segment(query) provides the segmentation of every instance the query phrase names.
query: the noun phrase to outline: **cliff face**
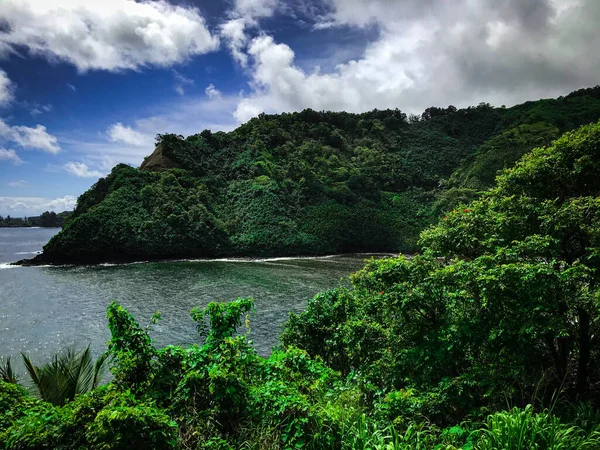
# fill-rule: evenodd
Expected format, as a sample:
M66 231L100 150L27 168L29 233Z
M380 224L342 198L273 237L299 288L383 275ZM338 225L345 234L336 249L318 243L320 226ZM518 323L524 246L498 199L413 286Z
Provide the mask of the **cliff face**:
M144 160L140 167L140 170L145 171L158 171L167 169L178 168L182 168L180 165L167 156L165 154L163 145L159 143L156 147L152 154L146 158Z
M532 148L545 145L560 134L600 119L600 89L579 96L530 102L510 108L495 108L487 104L466 108L428 108L420 118L409 118L398 110L373 111L360 114L306 111L291 114L261 115L229 133L204 131L186 138L172 134L160 135L155 150L138 169L122 164L79 197L77 207L61 232L49 242L35 263L84 263L190 257L312 255L351 252L408 252L418 249L419 233L444 212L471 200L494 181L497 171L510 166Z

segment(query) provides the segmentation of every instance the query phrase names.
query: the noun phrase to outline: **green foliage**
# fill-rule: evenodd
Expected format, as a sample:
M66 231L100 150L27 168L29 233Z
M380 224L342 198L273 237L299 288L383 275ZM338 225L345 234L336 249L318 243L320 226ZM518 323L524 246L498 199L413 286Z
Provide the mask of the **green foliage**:
M82 448L97 449L144 449L148 448L165 449L175 448L177 441L177 425L163 411L159 410L151 403L141 403L128 392L119 392L105 388L99 388L89 393L79 396L63 407L55 407L49 404L40 403L34 404L21 404L19 408L12 408L20 413L0 437L7 449L53 449L57 448L74 449Z
M23 388L14 383L7 383L0 380L0 448L2 448L1 444L3 439L3 433L17 420L24 415L26 410L37 405L38 401L27 395L27 391Z
M45 211L40 216L36 216L21 218L11 218L10 216L4 217L0 216L0 228L5 227L62 227L72 213L71 211L66 211L59 213Z
M239 299L233 302L225 303L212 302L205 308L200 310L196 308L191 311L191 317L197 324L198 331L200 335L206 337L206 345L213 345L227 339L232 337L238 327L242 325L242 316L246 315L245 320L246 327L249 328L249 317L248 312L253 309L254 304L252 299Z
M596 431L588 434L582 429L576 426L572 426L561 423L560 419L547 412L535 413L529 404L525 409L514 408L510 411L496 413L489 416L485 428L481 430L481 436L475 446L476 450L490 450L501 449L512 450L541 449L566 449L573 450L596 449L600 447L600 432Z
M104 354L94 362L91 355L91 350L89 346L84 350L80 352L69 349L62 353L54 355L51 361L41 366L36 366L26 354L22 355L24 364L33 383L36 395L43 400L58 406L62 405L74 399L76 395L85 393L97 387L101 380L106 357Z
M528 154L497 178L497 185L469 203L456 206L420 235L422 254L367 261L365 268L351 276L352 289L337 288L316 295L302 314L291 314L281 334L281 345L267 358L260 357L239 327L248 329L253 300L244 299L192 309L191 315L203 340L201 344L155 349L150 336L125 309L113 302L106 311L111 335L108 350L114 381L80 396L76 389L60 407L30 398L18 385L0 382L0 440L6 448L85 448L412 449L594 449L600 447L600 340L600 123L586 126ZM222 230L238 230L232 235L250 249L268 253L280 245L313 246L307 236L330 235L327 250L356 245L336 235L326 218L347 222L352 237L370 238L360 227L370 217L376 237L400 245L396 237L415 228L437 208L471 196L476 189L456 187L433 206L421 203L436 176L424 173L421 188L398 192L373 190L358 169L380 167L381 155L357 151L363 162L356 167L338 165L355 142L378 147L368 136L391 140L393 133L413 133L399 112L375 112L359 116L327 114L306 111L297 115L261 116L230 134L206 133L188 138L164 137L161 144L185 147L185 153L169 153L179 166L186 164L187 157L202 160L193 177L177 168L155 174L127 168L116 169L107 188L95 187L106 199L72 220L66 234L113 201L126 208L125 198L147 197L145 210L168 204L169 197L191 192L208 201L225 201L211 211L224 218ZM498 136L500 140L529 136L553 111L521 107L501 113L485 104L471 110L429 109L421 119L410 121L450 147L465 133L479 126L489 131L500 123L519 128ZM308 134L314 142L298 144L310 165L296 164L302 179L281 180L275 150L293 152L286 144ZM235 162L218 176L233 178L230 183L205 177L212 159L205 146L217 146ZM411 211L419 217L403 227L391 211ZM240 206L244 223L237 222L235 214L219 210L230 201ZM237 139L252 140L256 145L231 154ZM301 234L288 233L307 210ZM293 197L298 217L280 206ZM307 207L305 192L324 200ZM590 101L585 94L561 102ZM169 212L179 218L185 211Z
M142 329L132 316L121 306L112 301L107 309L108 327L111 332L111 339L108 344L108 354L112 365L111 370L115 378L115 383L134 392L143 392L150 381L154 366L156 353L156 349L152 346L152 342L147 330ZM158 313L153 316L152 321L159 320L160 316Z
M81 196L63 231L52 239L36 262L89 262L220 256L304 255L366 251L415 251L420 231L435 221L438 214L462 201L469 202L493 183L497 171L514 165L521 156L536 146L549 145L559 134L600 118L600 101L592 89L567 98L527 103L510 108L494 108L487 104L466 108L428 108L420 117L410 120L399 110L373 111L361 114L307 111L289 114L261 115L229 133L204 131L186 138L172 134L158 135L156 151L137 170L121 164Z
M542 404L550 402L557 391L569 398L596 396L600 373L596 364L600 351L595 337L600 331L600 311L598 307L598 260L600 205L600 124L594 124L566 134L549 147L536 149L498 178L498 187L487 192L478 200L449 212L437 225L421 233L424 255L372 261L352 277L353 291L338 290L316 296L300 316L292 315L282 334L283 344L301 347L344 373L357 372L365 395L387 420L420 416L444 425L460 417L485 415L486 411L499 408L508 398L514 404L524 405L537 395Z
M153 407L141 404L134 406L117 406L104 408L96 417L88 432L91 438L89 441L93 448L102 449L113 449L150 448L159 450L176 448L177 440L177 425L163 412Z
M0 356L0 380L6 383L11 383L16 384L18 380L12 364L11 356L5 358Z

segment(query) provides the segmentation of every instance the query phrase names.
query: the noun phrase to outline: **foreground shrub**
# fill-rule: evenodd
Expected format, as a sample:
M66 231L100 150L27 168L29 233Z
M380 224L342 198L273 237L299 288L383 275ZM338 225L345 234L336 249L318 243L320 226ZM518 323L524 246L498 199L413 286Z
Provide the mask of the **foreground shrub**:
M7 383L1 380L0 381L0 437L2 433L12 425L12 423L24 415L26 410L38 404L39 402L27 395L27 391L20 386L13 383Z
M596 337L600 332L600 258L600 124L592 124L565 135L547 147L536 149L496 179L499 186L486 192L480 199L447 213L438 224L422 232L423 255L370 261L364 269L351 276L353 291L340 289L317 295L300 315L292 314L281 336L283 344L298 346L345 374L355 374L366 400L379 408L387 419L422 417L444 427L467 417L484 417L491 411L501 409L507 402L523 407L537 396L547 406L559 391L568 400L600 398L600 342Z
M80 352L69 349L53 356L51 361L41 366L36 366L28 356L23 354L23 362L33 383L36 394L43 400L59 406L74 399L76 395L88 392L98 386L102 378L104 363L107 355L102 355L94 362L91 355L91 350L89 346L84 350Z
M564 425L559 419L548 412L534 413L532 405L528 405L525 409L515 408L509 411L496 413L489 416L485 428L481 430L481 437L476 445L476 450L527 450L531 449L550 450L566 449L571 450L594 450L600 448L600 432L596 431L588 434L582 429L576 426Z

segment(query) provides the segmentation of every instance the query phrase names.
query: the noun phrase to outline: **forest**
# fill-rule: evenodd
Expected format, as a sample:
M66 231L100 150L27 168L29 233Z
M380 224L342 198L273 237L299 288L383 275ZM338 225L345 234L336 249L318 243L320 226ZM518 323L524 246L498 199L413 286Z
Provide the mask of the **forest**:
M4 217L0 216L0 227L54 227L59 228L63 226L65 222L65 220L71 213L70 211L66 211L58 213L51 211L45 211L39 216L35 216L20 218L16 218L8 216Z
M64 228L45 246L43 254L26 264L114 262L192 257L317 255L354 252L413 252L419 249L419 233L458 203L471 201L493 184L497 171L510 167L532 148L546 146L563 133L600 119L600 87L578 90L564 97L529 102L509 108L485 104L461 109L430 107L420 115L407 115L398 110L376 110L362 114L308 111L275 115L262 114L229 133L205 131L186 137L170 134L158 135L156 149L138 169L120 164L79 197L74 213L66 220Z
M370 200L374 221L388 191L409 197L445 187L435 200L412 197L414 204L405 210L405 219L427 205L429 217L441 216L425 227L414 244L417 254L367 261L364 268L351 276L352 288L338 288L315 295L301 314L291 314L281 333L280 342L268 358L259 357L247 335L255 312L252 299L240 298L190 311L199 333L197 345L156 348L151 341L152 325L161 319L158 312L147 327L140 326L131 314L114 301L106 310L111 337L105 353L95 361L88 350L62 352L41 366L23 356L30 383L29 392L8 358L0 366L0 445L7 449L382 449L503 449L599 449L600 440L600 124L597 120L556 137L560 130L574 126L596 107L594 97L579 95L502 110L483 106L467 111L430 111L430 116L409 122L387 111L370 116L330 115L382 126L385 139L393 139L389 126L408 130L397 139L423 129L444 141L437 126L471 122L449 120L456 114L473 115L472 139L465 130L452 128L475 152L453 172L450 166L424 171L425 162L446 163L440 158L416 164L417 157L384 150L367 152L375 160L384 156L415 164L410 180L401 186L400 175L368 191L369 181L393 173L389 164L367 173L359 190L349 180L370 165L349 158L346 165L321 165L334 154L317 155L285 194L292 196L296 185L313 186L312 198L349 208ZM241 226L236 243L252 248L269 235L256 235L258 225L289 226L269 222L268 209L243 209L241 204L282 206L267 194L280 175L275 148L283 152L295 131L313 112L304 112L300 123L297 115L258 118L232 134L256 133L254 143L281 133L272 124L290 120L286 137L265 145L273 159L249 153L244 164L225 165L222 174L209 164L227 161L229 134L191 138L162 137L163 156L178 165L198 163L189 170L146 171L120 167L80 198L75 214L50 249L82 238L78 227L106 220L129 200L131 226L146 226L132 213L166 215L165 234L186 220L199 225L193 232L208 236L202 245L214 245L220 231ZM211 223L228 217L216 203L214 185L256 166L255 178L232 179L223 189L247 220L211 228ZM221 159L183 158L205 145L223 150ZM319 176L335 177L333 167L359 170L326 184ZM516 161L493 180L486 177L512 158ZM563 115L554 109L567 106L579 114ZM101 234L94 248L101 248L111 236ZM481 138L504 122L504 132ZM112 378L103 385L104 366L110 367ZM361 127L348 127L360 142ZM256 189L262 194L247 197L245 189ZM109 227L116 227L125 216L117 216ZM178 211L179 194L187 200ZM174 154L164 149L181 145ZM350 198L335 198L342 191Z

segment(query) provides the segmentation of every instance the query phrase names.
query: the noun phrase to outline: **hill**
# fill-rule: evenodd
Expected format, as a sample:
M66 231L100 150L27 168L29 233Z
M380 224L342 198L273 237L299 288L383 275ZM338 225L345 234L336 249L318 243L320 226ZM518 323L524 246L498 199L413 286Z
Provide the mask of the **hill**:
M421 116L409 116L398 110L373 111L361 114L306 111L288 114L258 116L230 133L204 131L186 138L171 134L157 136L157 147L138 169L120 164L79 198L77 207L63 229L44 247L44 253L31 263L85 263L190 257L291 255L310 255L363 251L415 251L419 232L460 201L469 201L493 183L497 170L511 166L533 147L545 146L564 132L600 119L600 87L596 87L553 99L530 102L510 108L496 108L484 103L466 109L429 107Z
M300 314L291 314L270 357L259 356L249 337L254 300L242 297L230 302L215 302L191 310L190 316L200 334L192 345L155 347L149 330L162 316L157 311L145 328L124 308L114 301L106 308L110 336L105 353L94 363L89 347L79 353L71 349L53 356L49 363L37 367L23 354L35 398L20 385L9 359L0 360L0 449L266 449L509 450L558 449L597 450L600 446L600 226L600 121L565 134L548 146L534 149L496 179L496 186L483 192L479 198L448 213L420 234L421 256L371 259L362 270L350 276L351 289L342 286L317 294ZM113 377L107 385L99 385L103 363L108 361Z

